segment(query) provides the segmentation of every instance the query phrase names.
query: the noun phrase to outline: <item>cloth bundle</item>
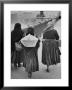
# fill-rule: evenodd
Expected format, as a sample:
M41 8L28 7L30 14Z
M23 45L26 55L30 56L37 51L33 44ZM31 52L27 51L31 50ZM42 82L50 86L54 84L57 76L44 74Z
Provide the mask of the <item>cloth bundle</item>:
M36 38L36 37L29 34L20 40L22 44L26 47L35 47L38 40L38 38Z
M22 50L22 47L20 43L18 42L16 42L15 45L16 51L18 51Z

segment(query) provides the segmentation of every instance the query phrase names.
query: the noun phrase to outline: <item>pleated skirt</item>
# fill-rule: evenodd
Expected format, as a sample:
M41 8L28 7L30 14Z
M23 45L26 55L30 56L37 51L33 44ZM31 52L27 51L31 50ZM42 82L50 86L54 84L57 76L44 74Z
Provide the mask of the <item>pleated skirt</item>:
M38 56L37 53L37 48L33 47L23 47L22 53L21 56L21 61L23 61L23 65L26 69L27 72L34 72L39 70Z
M42 50L42 63L49 66L50 65L51 65L55 64L60 63L60 54L61 54L59 49L58 46L58 42L56 42L52 40L45 40L44 42L43 40L43 44L42 47L43 45Z

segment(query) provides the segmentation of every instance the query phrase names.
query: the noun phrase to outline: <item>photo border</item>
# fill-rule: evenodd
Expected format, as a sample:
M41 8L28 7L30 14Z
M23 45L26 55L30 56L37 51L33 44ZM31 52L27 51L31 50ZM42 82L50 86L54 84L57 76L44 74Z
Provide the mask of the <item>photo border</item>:
M35 3L39 4L42 3L53 4L51 3L55 4L59 4L62 3L60 4L64 3L62 4L67 3L69 4L69 43L71 39L71 32L70 34L72 27L71 22L72 24L72 17L71 19L72 13L71 14L72 8L72 2L69 0L33 0L35 1L31 0L7 0L9 1L5 0L1 0L3 1L0 1L0 79L1 83L0 84L0 88L5 88L4 85L4 4L6 3L11 4L9 3L13 4L11 3L15 4L19 3L17 4L21 3L19 4L23 3L26 4L24 3L29 4L27 3L31 4L29 3L37 4ZM70 42L69 45L70 47ZM71 83L71 80L70 81Z

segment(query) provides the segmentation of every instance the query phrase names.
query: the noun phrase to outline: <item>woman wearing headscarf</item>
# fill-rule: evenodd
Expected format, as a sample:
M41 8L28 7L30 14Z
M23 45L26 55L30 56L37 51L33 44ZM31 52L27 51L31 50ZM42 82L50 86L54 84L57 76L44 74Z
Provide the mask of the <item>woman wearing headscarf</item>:
M49 65L51 65L56 64L60 62L60 54L62 53L60 53L58 41L55 40L59 40L59 36L56 30L54 29L52 28L54 27L50 27L50 30L45 31L45 33L43 35L43 39L44 39L43 43L42 56L42 63L46 65L47 65L47 72L49 72Z
M20 62L19 55L20 57L20 52L16 51L15 44L16 43L20 41L23 36L24 33L23 32L21 29L21 24L20 23L16 23L14 27L14 29L11 33L11 62L14 62L14 66L17 67L17 62L19 67L20 66ZM17 55L17 59L16 57Z
M37 52L39 46L39 42L40 42L37 37L34 36L34 29L31 27L29 27L27 31L26 36L20 40L22 45L21 44L22 48L22 54L21 58L23 62L23 66L25 67L26 72L28 72L28 78L31 78L32 76L32 72L38 71L39 69L38 57Z

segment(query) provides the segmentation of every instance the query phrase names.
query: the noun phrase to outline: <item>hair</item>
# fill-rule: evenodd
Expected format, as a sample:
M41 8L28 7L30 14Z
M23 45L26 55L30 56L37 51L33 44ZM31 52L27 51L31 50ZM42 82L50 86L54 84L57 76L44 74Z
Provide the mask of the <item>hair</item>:
M30 27L29 27L26 34L27 36L29 34L34 35L34 28Z
M21 24L20 23L16 23L14 27L14 30L20 30L21 28Z

